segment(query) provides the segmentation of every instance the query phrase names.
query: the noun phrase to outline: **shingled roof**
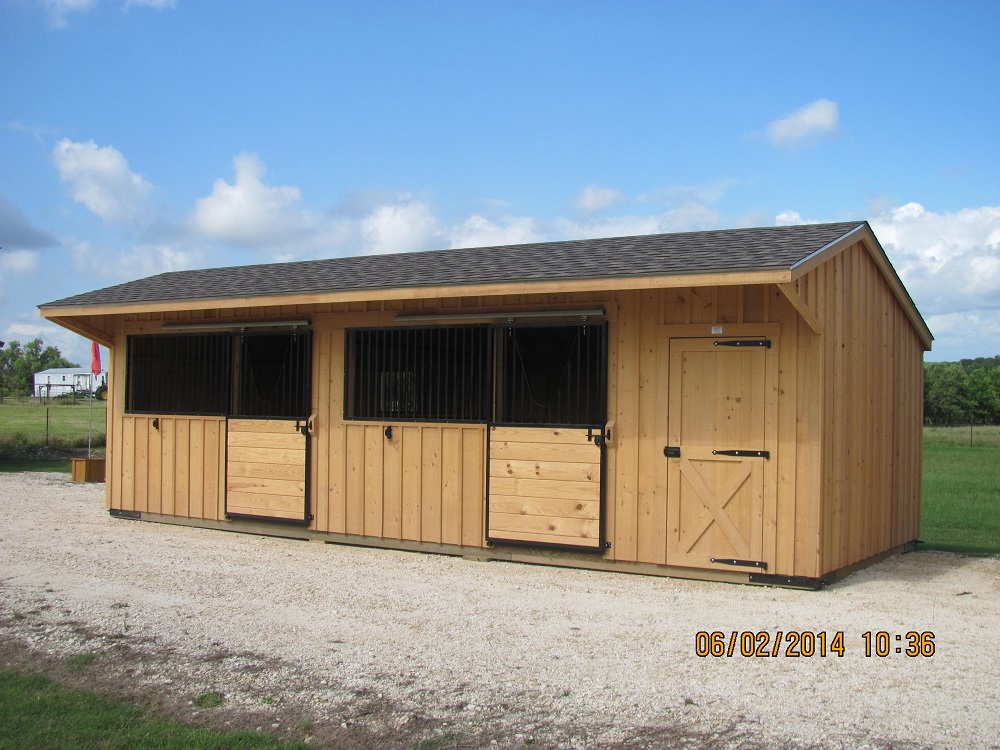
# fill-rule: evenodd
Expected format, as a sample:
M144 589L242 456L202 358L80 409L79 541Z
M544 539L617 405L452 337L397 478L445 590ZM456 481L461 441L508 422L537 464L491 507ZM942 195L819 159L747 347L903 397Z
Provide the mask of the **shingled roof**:
M164 273L47 303L42 308L83 307L368 290L458 286L477 284L510 284L560 280L622 278L778 270L787 270L853 231L866 226L866 222L852 222L707 231L446 250L384 255L358 256L296 262L194 270Z

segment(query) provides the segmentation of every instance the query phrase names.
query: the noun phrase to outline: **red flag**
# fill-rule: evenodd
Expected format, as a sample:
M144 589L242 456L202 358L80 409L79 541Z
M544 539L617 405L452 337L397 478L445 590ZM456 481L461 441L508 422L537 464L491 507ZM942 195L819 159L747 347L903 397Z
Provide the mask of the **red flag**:
M95 378L99 377L102 370L99 344L96 342L92 342L92 355L91 370Z

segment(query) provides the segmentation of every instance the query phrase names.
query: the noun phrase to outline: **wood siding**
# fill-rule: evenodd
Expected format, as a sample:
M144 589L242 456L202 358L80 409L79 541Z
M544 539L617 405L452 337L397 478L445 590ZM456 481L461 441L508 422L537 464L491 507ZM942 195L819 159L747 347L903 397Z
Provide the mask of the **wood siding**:
M795 289L825 327L822 344L823 392L822 497L821 571L837 570L916 539L920 529L921 457L923 410L923 345L868 251L860 242L797 280Z
M588 435L585 429L555 428L491 427L489 448L489 535L492 539L566 545L598 549L600 544L601 478L601 450Z
M227 427L226 513L292 520L306 520L306 498L307 438L299 431L297 420L229 419Z
M608 421L612 433L605 454L605 537L610 544L603 561L672 566L668 545L669 494L667 459L671 340L717 336L766 336L774 344L767 359L765 427L771 459L762 464L764 494L760 522L760 555L772 574L815 578L915 539L919 530L922 379L922 341L863 245L857 244L781 288L772 284L379 301L132 314L116 319L111 363L112 403L108 418L109 449L108 500L110 507L209 519L223 518L224 422L214 418L161 417L161 430L152 435L149 415L124 415L124 335L157 332L162 322L210 322L309 318L314 334L313 408L315 413L309 483L312 532L470 548L486 548L487 426L478 424L360 422L344 420L344 330L349 327L392 325L398 311L453 314L604 307L609 324ZM167 433L174 448L165 452L161 442Z
M108 490L112 491L110 507L121 510L215 520L224 519L224 506L226 434L225 419L221 417L192 417L141 415L125 415L116 426L111 452L112 458Z

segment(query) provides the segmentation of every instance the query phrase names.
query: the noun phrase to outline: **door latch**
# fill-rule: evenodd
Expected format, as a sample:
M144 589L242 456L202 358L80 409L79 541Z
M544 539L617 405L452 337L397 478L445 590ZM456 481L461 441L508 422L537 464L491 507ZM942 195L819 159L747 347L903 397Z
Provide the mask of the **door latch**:
M676 447L666 446L663 451L665 457L670 458L681 458L681 449L678 445Z

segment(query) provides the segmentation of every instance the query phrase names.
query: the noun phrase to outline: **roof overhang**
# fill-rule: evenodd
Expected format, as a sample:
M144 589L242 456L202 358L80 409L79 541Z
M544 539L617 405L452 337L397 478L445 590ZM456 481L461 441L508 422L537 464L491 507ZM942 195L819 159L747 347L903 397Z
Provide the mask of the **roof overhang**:
M926 351L930 351L934 337L903 284L870 226L865 222L833 242L816 251L792 266L791 271L793 281L828 261L858 242L862 243L880 270L890 289L912 324Z
M398 300L411 300L456 297L634 290L665 288L789 283L794 277L788 269L756 269L715 273L681 274L653 276L572 278L506 283L360 289L301 294L189 299L157 302L142 302L89 306L40 306L42 317L61 324L63 320L82 317L237 308L307 305Z

